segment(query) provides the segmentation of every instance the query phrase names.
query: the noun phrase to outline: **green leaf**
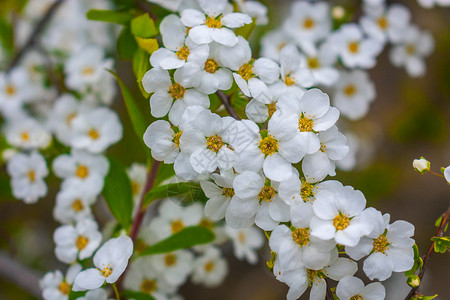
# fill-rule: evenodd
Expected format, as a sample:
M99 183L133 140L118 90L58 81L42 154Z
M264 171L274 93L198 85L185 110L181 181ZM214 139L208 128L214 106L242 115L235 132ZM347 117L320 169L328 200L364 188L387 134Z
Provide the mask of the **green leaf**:
M136 51L136 52L133 57L132 64L133 62L133 70L138 84L142 94L145 98L148 98L149 94L144 90L142 83L142 79L145 74L151 67L149 60L149 54L144 50L140 48Z
M88 11L86 15L89 20L106 22L111 23L113 23L123 25L128 25L131 21L133 17L132 15L127 12L118 11L112 10L104 10L92 9Z
M156 177L154 184L154 186L158 186L163 182L168 179L176 175L173 167L173 164L161 164Z
M71 290L68 296L68 299L70 300L74 300L79 298L85 296L85 293L86 295L87 291L82 291L76 292Z
M204 227L198 226L191 226L183 229L164 240L150 246L141 253L142 256L172 252L181 249L189 248L197 245L204 244L208 243L213 241L215 237L214 233Z
M105 182L102 193L109 207L112 214L124 229L128 229L132 222L133 199L132 194L132 187L124 167L116 160L112 158L109 158L109 171L105 179Z
M117 74L113 71L109 70L109 71L116 79L121 89L123 98L129 115L131 119L134 129L140 141L143 146L148 158L151 158L150 150L145 144L143 140L143 136L148 124L150 124L150 119L146 117L145 113L140 108L137 101L131 93L127 87Z
M129 27L124 27L119 36L117 42L117 49L119 56L122 60L131 60L133 57L138 47L137 43L133 35L132 35Z
M144 206L148 205L154 201L160 199L171 197L175 197L183 202L189 202L206 201L207 199L204 193L199 184L191 182L179 182L165 185L154 188L148 192L145 196L144 201Z
M158 34L158 30L155 25L154 21L150 18L149 14L146 13L134 18L131 22L131 31L133 35L139 37L147 39L148 38L156 36Z
M152 296L148 294L142 292L138 292L129 290L124 290L121 294L127 298L129 298L137 300L154 300L156 299Z

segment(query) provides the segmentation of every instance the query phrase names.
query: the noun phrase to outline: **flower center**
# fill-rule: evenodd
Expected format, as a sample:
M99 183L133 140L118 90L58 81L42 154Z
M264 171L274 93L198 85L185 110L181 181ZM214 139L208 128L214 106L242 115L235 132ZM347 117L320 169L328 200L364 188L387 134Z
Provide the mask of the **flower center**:
M136 254L142 253L147 247L147 245L142 239L138 239L135 245L135 250Z
M213 223L209 220L205 218L204 218L200 221L199 226L200 226L211 230L213 227Z
M269 134L268 136L261 140L260 139L259 147L262 153L266 155L271 155L276 152L277 152L279 148L278 145L278 141L271 136Z
M15 94L16 90L14 86L10 84L8 84L7 86L6 84L5 91L8 96L11 96Z
M69 127L71 124L72 120L76 117L76 113L73 113L69 114L66 118L66 123Z
M219 66L219 64L213 59L207 59L204 66L205 71L212 74L216 72L218 70Z
M276 103L271 103L267 105L268 109L269 118L272 117L272 116L276 110Z
M89 174L89 170L86 166L82 165L78 166L78 167L76 171L76 176L80 177L78 178L83 178L83 179L87 177Z
M301 132L309 132L313 130L314 123L313 120L307 118L303 116L302 115L299 119L298 127Z
M79 199L75 199L77 200L73 201L72 205L72 209L77 212L81 211L82 209L83 211L84 206L81 200Z
M238 237L238 241L242 244L244 244L246 240L246 236L244 232L239 232Z
M363 300L362 296L360 296L359 294L357 295L352 296L349 300Z
M174 83L169 89L169 94L173 97L171 98L177 99L181 99L184 97L185 91L186 89L178 83Z
M338 214L333 220L333 224L337 231L338 230L343 230L349 226L350 219L346 216L341 213Z
M100 136L99 132L95 129L93 128L89 130L88 135L88 136L94 140L98 139Z
M243 79L247 81L251 78L255 76L253 72L253 67L251 63L247 63L245 64L244 64L239 68L238 73Z
M315 22L314 20L310 18L306 18L303 23L303 27L306 29L311 29L315 26Z
M323 278L324 276L321 270L315 270L307 269L307 276L310 283L314 282L317 279Z
M300 194L301 196L304 201L309 201L312 196L313 198L315 194L313 190L314 186L311 184L305 181L301 183L303 184L302 185L301 187Z
M61 293L65 295L69 295L71 288L71 286L66 282L61 282L58 287L58 289Z
M382 18L378 18L377 23L380 28L384 30L387 28L388 24L388 22L386 18L384 17L380 17Z
M315 69L319 67L319 62L317 58L308 58L308 59L307 63L309 68L311 69Z
M292 233L292 237L295 242L301 247L305 246L309 241L309 234L308 229L304 228L296 228Z
M223 196L224 194L227 198L228 197L232 198L235 194L235 192L233 188L225 188L221 189L223 190Z
M28 132L22 132L21 134L21 138L23 141L27 141L29 140L29 136Z
M170 267L171 266L172 266L176 263L177 259L177 257L175 255L171 254L167 254L166 256L165 254L164 260L165 264Z
M211 272L215 267L215 263L212 261L208 261L210 262L207 262L204 266L205 271L207 272Z
M171 223L171 227L172 233L176 233L180 231L185 227L182 221L180 220L176 220Z
M351 53L357 53L359 50L359 44L356 42L351 42L348 44L348 48Z
M27 175L30 182L35 182L36 178L36 175L34 170L31 170L27 172Z
M86 67L82 69L82 74L85 75L92 75L94 73L94 69L91 67Z
M151 294L152 293L156 290L157 286L156 281L149 279L144 279L141 284L141 288L140 288L143 293Z
M287 86L291 86L295 84L296 83L295 78L293 78L292 79L291 74L289 74L285 76L285 83Z
M356 87L352 84L347 85L344 89L344 94L348 95L346 96L351 96L355 94L356 90Z
M378 238L373 241L373 249L375 252L379 252L384 253L387 249L389 244L385 235L381 234Z
M132 181L134 182L131 182L132 191L132 195L137 195L140 191L140 185L136 182Z
M412 55L415 53L415 46L410 44L406 46L406 50L407 54Z
M80 250L84 249L87 245L89 241L88 238L87 238L83 236L78 236L76 240L75 244L78 250Z
M186 46L182 46L176 53L177 57L181 60L187 60L190 54L190 51L188 47Z
M271 202L276 192L274 188L271 186L264 186L258 195L259 202L265 201L267 202Z
M108 277L112 274L113 270L109 265L109 264L101 270L100 271L102 275L102 276L107 277Z
M205 25L209 27L209 28L213 28L218 29L222 27L221 18L221 16L220 16L217 18L213 18L208 16L206 20Z
M327 145L326 147L326 145L321 143L320 145L320 149L319 150L324 153L326 152Z
M182 131L180 131L176 133L173 136L173 137L172 141L174 145L178 148L180 144L180 138L182 134Z
M215 135L207 138L207 148L216 153L221 149L224 144L222 138L217 135Z

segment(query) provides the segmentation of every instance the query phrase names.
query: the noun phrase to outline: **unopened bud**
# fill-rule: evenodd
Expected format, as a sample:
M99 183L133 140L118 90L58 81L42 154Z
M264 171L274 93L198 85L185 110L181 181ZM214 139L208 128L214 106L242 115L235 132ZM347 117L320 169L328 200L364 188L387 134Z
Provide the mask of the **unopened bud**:
M421 159L415 159L413 162L413 168L420 173L423 174L427 173L430 169L430 162L428 161L423 157L419 158Z
M335 6L334 8L333 6L331 13L333 18L337 20L341 20L345 15L345 9L341 6Z
M410 287L414 288L419 286L420 284L420 280L419 276L415 275L410 275L407 279L407 283Z

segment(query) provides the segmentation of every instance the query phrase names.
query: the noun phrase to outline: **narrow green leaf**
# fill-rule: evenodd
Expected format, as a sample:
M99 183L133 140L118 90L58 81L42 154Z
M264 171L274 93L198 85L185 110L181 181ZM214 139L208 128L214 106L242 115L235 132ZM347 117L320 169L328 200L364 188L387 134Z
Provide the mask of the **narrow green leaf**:
M138 300L154 300L156 299L152 296L148 294L142 292L138 292L129 290L124 290L121 294L127 298Z
M138 37L145 38L150 38L155 36L158 34L158 30L155 25L154 21L150 18L149 14L146 13L134 18L131 22L131 31L133 35Z
M138 47L137 43L133 35L132 35L129 27L124 27L119 36L117 42L117 49L119 56L122 60L131 60L133 57Z
M92 9L88 11L86 15L89 20L106 22L111 23L113 23L123 25L128 25L131 21L133 17L132 15L127 12L118 11L112 10L104 10Z
M197 245L204 244L208 243L213 241L215 237L214 233L204 227L198 226L190 226L192 227L187 227L169 237L168 238L153 245L144 250L140 255L144 256L149 255L164 253L175 251L181 249L189 248Z
M160 199L171 197L175 197L183 202L195 202L200 201L204 202L208 200L204 193L199 184L191 182L179 182L165 185L154 188L145 195L144 201L144 205L148 205L154 201Z
M131 93L127 87L117 74L114 71L110 70L109 71L116 79L121 89L123 98L133 125L133 127L140 141L143 146L148 158L152 158L151 157L150 149L144 144L143 140L143 136L148 124L150 124L150 118L149 113L146 118L146 115L139 106L137 101Z
M133 69L137 83L144 98L148 98L149 94L144 90L142 83L142 79L145 74L151 67L149 60L149 56L150 56L146 51L140 48L134 53L133 60L132 59Z
M110 163L109 171L105 179L105 182L102 193L109 207L112 214L124 229L128 229L132 222L133 199L132 194L132 187L124 167L116 160L112 158L109 158L109 165Z

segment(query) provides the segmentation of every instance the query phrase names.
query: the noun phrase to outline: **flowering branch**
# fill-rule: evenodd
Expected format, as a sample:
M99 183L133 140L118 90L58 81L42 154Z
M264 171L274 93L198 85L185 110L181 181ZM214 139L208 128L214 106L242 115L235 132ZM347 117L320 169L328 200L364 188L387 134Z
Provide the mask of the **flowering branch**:
M26 42L16 55L12 60L7 69L8 72L13 69L27 51L31 49L39 36L42 32L45 27L49 22L52 18L56 11L58 7L62 4L64 0L56 0L49 8L45 14L42 18L37 24L33 31Z
M436 236L441 237L444 235L444 231L450 217L450 206L449 206L442 216L442 219L439 226L437 231ZM420 283L423 277L426 267L431 255L434 251L434 247L435 241L432 241L432 242L428 250L426 255L423 259L423 266L419 275ZM417 292L420 286L420 284L417 287L413 288L410 292L406 297L405 300L409 300L410 299L417 294Z
M237 120L240 120L240 118L237 114L236 112L231 105L229 99L229 97L221 91L219 89L216 93L219 97L225 108L229 114L231 116Z

